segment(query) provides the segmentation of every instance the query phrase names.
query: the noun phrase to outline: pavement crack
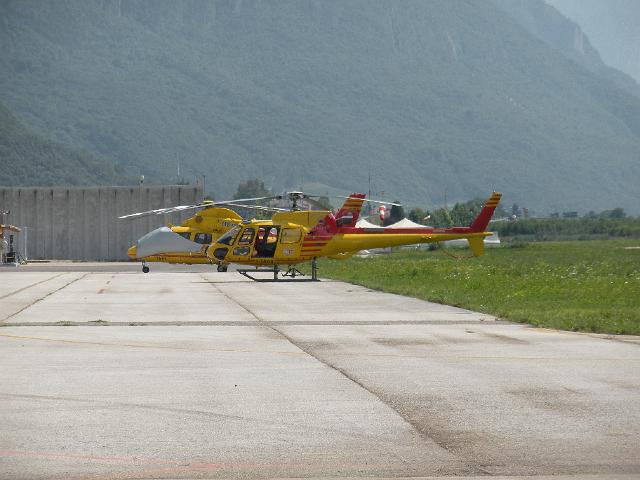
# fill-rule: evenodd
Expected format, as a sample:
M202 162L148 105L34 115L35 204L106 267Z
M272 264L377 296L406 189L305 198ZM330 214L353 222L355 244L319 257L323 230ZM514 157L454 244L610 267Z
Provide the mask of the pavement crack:
M159 405L154 405L137 403L87 399L72 397L45 395L23 394L16 394L0 392L0 397L11 398L24 398L42 400L72 402L84 404L89 404L94 407L110 408L114 407L123 408L133 408L156 411L163 411L168 413L187 414L217 418L221 418L244 421L248 419L258 421L258 419L253 419L243 416L219 413L211 411L179 408Z
M271 330L297 348L323 365L333 370L377 399L383 404L390 409L421 438L424 442L431 442L450 454L464 465L464 470L458 474L488 475L491 473L476 463L463 458L454 451L445 443L431 436L419 425L412 421L412 419L403 413L394 403L343 368L317 354L297 341L295 339L276 327L273 323L265 322L254 312L250 308L228 294L212 283L211 285L221 294L236 304L256 319L257 323L262 326Z
M67 287L75 282L84 278L91 274L88 272L81 276L73 279L62 286L54 290L49 292L42 297L39 298L30 303L19 310L0 320L0 323L5 322L11 318L13 318L34 305Z
M96 399L67 396L36 394L27 394L0 392L0 398L9 399L24 399L54 402L64 402L90 405L91 407L96 409L127 408L182 415L191 415L209 419L230 420L240 422L249 422L279 429L299 427L299 422L288 422L281 419L269 419L248 415L237 415L206 410L181 408L162 405L156 405L133 402L112 401L103 399ZM334 428L316 427L316 431L320 434L337 434L374 445L384 444L378 438L367 435L363 435ZM408 464L407 460L394 452L394 454L404 462ZM393 448L393 443L387 443L389 449Z
M431 435L420 425L416 423L408 416L392 401L376 390L372 388L345 369L324 358L307 348L299 344L290 336L274 327L270 326L273 330L281 335L296 347L326 366L334 370L376 398L393 411L424 440L434 443L447 452L464 463L466 470L462 473L467 474L482 475L491 473L475 463L465 459L456 452L451 449L446 443Z

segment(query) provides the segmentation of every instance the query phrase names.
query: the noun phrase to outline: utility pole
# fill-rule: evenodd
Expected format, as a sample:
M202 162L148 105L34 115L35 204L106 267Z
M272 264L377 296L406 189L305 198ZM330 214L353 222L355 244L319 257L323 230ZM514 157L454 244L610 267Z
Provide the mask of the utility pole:
M24 256L24 260L25 262L28 261L27 242L27 237L28 227L24 226L26 227L23 227L23 236L24 252L23 250Z

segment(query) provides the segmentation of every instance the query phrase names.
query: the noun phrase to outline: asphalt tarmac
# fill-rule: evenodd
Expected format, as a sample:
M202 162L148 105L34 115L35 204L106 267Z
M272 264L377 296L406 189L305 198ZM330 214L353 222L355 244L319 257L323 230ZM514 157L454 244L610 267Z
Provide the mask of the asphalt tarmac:
M52 263L0 269L0 479L238 478L475 477L640 478L640 339L553 331L504 322L487 315L375 291L341 282L254 283L234 272L216 273L209 267L157 267L145 276L137 265Z

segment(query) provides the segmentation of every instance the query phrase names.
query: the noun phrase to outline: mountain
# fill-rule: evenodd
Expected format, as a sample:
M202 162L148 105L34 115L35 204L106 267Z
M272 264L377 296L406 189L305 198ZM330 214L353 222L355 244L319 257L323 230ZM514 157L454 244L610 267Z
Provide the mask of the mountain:
M370 171L373 192L425 207L439 205L445 191L450 202L485 195L492 189L503 190L507 202L526 206L535 211L598 210L620 206L632 212L640 211L640 99L550 46L494 3L471 0L395 1L376 0L184 1L57 0L4 0L0 12L0 98L30 129L56 141L112 160L125 171L158 182L173 180L178 162L187 180L206 173L207 186L219 197L230 197L240 182L257 177L276 190L312 183L321 190L366 191Z
M67 185L87 185L116 184L126 182L126 178L120 174L107 161L45 139L28 130L6 107L0 104L0 169L0 185L8 186Z
M636 82L640 82L640 30L640 3L636 0L545 0L568 17L579 24L592 41L594 45L600 52L605 62L635 78Z
M589 38L578 24L566 17L554 7L548 4L543 0L492 0L495 4L513 18L531 33L572 60L615 85L640 98L640 86L633 77L605 64L599 52L592 44ZM636 43L636 52L640 47L640 34ZM605 5L601 1L599 5ZM638 59L637 53L634 58Z

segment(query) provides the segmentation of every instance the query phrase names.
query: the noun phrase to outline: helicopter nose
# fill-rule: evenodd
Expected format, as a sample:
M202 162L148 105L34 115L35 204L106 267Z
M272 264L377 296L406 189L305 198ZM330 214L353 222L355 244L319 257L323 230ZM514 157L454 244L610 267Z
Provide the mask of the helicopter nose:
M136 250L137 258L144 258L150 256L174 252L200 253L202 245L188 240L177 234L167 227L161 227L150 232L142 237L137 241Z
M134 244L134 246L132 246L128 249L127 254L131 261L132 260L136 260L137 258L137 248Z

